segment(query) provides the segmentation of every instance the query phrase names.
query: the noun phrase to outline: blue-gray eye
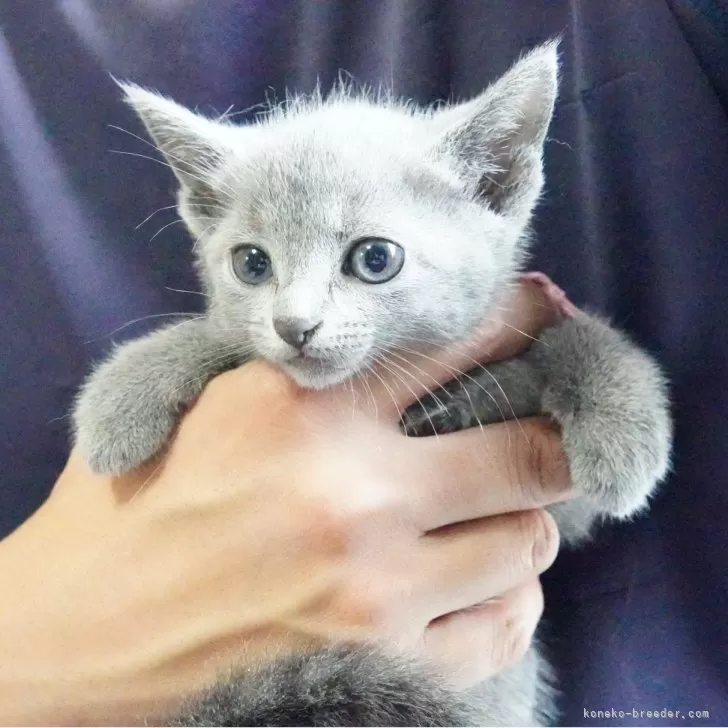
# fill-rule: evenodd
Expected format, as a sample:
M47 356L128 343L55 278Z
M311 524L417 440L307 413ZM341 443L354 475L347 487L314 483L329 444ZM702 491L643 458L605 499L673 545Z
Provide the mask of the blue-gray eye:
M242 281L246 283L255 285L266 281L272 274L272 265L269 256L262 250L251 245L242 245L233 250L232 255L232 264L235 275Z
M365 282L373 284L381 283L391 280L402 270L405 256L404 249L397 244L387 240L378 238L366 238L355 243L350 250L347 257L344 270Z

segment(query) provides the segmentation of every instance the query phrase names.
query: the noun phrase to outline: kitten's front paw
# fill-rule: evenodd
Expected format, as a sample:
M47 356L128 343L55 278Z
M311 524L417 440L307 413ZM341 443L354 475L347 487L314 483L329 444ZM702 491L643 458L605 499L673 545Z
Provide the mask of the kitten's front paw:
M105 364L89 380L80 394L74 414L76 441L82 455L93 471L100 474L119 475L134 469L153 457L166 443L175 424L174 413L146 393L130 392L128 388L120 390L116 387Z
M118 475L134 469L151 458L162 449L172 433L181 404L191 399L200 389L194 372L176 364L172 336L181 337L185 330L179 327L160 331L123 345L106 361L96 368L84 384L78 397L73 415L75 442L94 473ZM184 353L183 360L192 359Z
M423 437L449 433L468 427L467 418L462 414L467 410L456 402L456 395L441 387L437 395L429 394L409 406L402 416L400 426L403 432L410 437Z
M238 364L239 359L234 352L220 343L205 318L197 318L164 328L119 347L111 358L99 366L85 383L78 398L74 415L76 442L86 460L95 472L117 475L132 470L156 455L167 443L180 415L199 395L206 383L215 375Z
M620 518L627 517L643 509L656 486L665 476L669 467L672 431L665 379L656 363L622 334L598 319L579 312L575 318L566 320L543 333L532 352L545 375L546 387L542 395L542 410L554 417L562 428L564 450L569 462L573 483L600 513Z

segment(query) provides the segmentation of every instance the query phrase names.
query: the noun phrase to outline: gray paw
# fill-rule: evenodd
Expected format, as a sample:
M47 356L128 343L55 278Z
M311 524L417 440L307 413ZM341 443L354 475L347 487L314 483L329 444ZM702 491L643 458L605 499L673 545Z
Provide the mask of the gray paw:
M408 436L425 436L448 433L474 427L533 415L540 412L541 378L533 363L521 358L517 358L473 369L439 388L408 408L403 415L401 427Z
M599 513L616 517L627 517L643 509L655 487L665 476L669 467L672 433L665 379L656 363L622 334L596 318L581 313L544 332L529 354L544 375L545 387L542 397L542 409L556 420L562 428L564 449L568 459L574 486L581 490Z
M117 359L113 359L97 369L85 385L78 399L74 417L76 442L84 458L94 472L106 474L119 475L134 469L154 456L166 443L175 425L175 413L153 393L152 389L137 377L130 381L128 377L121 381L124 373Z
M400 426L406 435L412 437L422 437L448 433L469 427L472 416L468 408L461 400L462 394L448 391L444 388L440 388L435 395L429 394L409 407L402 415Z
M180 415L213 376L236 363L234 355L214 337L205 319L196 319L159 330L143 338L124 344L89 377L78 398L74 415L76 441L83 455L93 470L100 473L121 474L137 467L158 453L166 444Z

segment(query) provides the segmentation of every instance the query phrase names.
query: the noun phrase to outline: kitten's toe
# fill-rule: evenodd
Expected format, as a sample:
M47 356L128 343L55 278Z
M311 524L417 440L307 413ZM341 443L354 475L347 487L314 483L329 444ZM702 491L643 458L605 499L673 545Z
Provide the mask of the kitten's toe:
M648 432L641 438L635 433L606 433L589 435L585 430L584 422L577 422L563 430L563 446L568 460L574 487L585 495L598 512L616 518L624 518L637 514L648 506L649 498L658 483L664 478L668 464L667 454L663 449L658 439Z
M73 415L75 439L80 451L95 472L118 475L138 467L160 452L167 443L180 416L199 395L203 387L212 377L235 364L236 356L221 356L219 340L211 334L207 319L198 318L182 323L178 323L117 347L111 356L94 370L82 387Z
M142 434L132 428L105 428L101 425L96 427L92 433L80 428L77 434L77 444L82 455L94 473L118 476L135 469L152 458L164 445L166 437L150 438L150 433Z
M412 437L424 437L451 432L457 430L457 420L441 399L436 399L429 395L408 408L402 415L400 426L406 435Z

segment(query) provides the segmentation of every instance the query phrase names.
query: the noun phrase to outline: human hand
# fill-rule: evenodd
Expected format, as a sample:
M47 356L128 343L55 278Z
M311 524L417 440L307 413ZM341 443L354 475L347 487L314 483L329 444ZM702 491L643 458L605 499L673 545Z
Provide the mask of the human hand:
M116 480L93 475L74 452L47 503L0 546L0 589L5 596L0 626L0 652L14 657L0 666L0 722L20 724L129 724L160 715L229 666L336 641L377 642L429 656L458 686L472 685L515 661L527 648L543 607L538 575L554 561L558 539L554 522L541 507L569 496L568 472L556 433L543 419L522 420L518 428L506 423L436 438L407 439L397 427L400 412L423 392L383 378L318 392L301 390L271 366L256 362L214 379L186 417L163 460ZM507 313L507 325L491 326L439 364L427 359L418 363L435 380L444 381L473 357L505 358L525 347L529 340L514 329L536 336L552 316L537 287L523 286Z

